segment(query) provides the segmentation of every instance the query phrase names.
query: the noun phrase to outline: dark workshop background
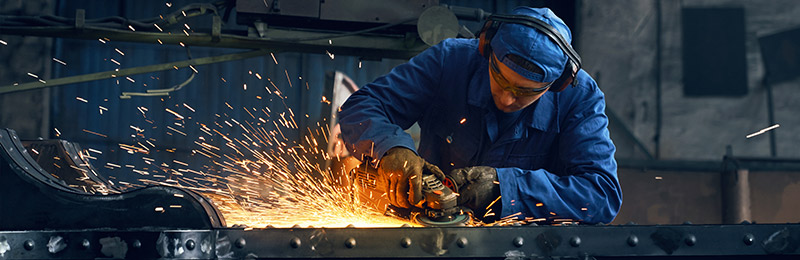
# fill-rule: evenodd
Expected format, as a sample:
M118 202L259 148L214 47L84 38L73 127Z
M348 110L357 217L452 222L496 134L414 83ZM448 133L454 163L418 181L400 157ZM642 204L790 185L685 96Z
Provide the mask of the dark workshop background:
M596 79L606 96L612 138L615 143L624 198L623 208L614 223L665 224L737 223L743 220L765 223L798 222L800 210L792 201L800 196L800 134L800 94L797 90L800 52L800 6L794 1L697 0L515 1L452 0L441 3L503 13L518 5L551 6L572 28L574 46L583 58L583 68ZM362 86L404 61L396 59L364 60L351 56L287 52L274 54L278 64L269 56L198 66L198 75L182 89L166 97L119 98L121 91L138 92L181 84L192 72L186 69L142 74L123 78L101 80L0 95L0 127L15 129L23 139L61 138L104 153L96 154L95 167L115 180L129 181L148 177L123 169L103 168L106 163L141 165L145 162L119 149L119 144L135 142L136 128L141 128L162 149L175 149L151 154L156 161L180 160L192 164L190 139L166 128L180 128L188 137L200 134L199 128L188 124L214 123L218 118L248 119L242 108L265 107L277 111L292 110L300 129L313 128L328 117L322 97L329 89L325 74L340 70ZM172 45L9 35L0 31L0 86L36 81L32 74L43 80L134 67L239 52L235 49L204 47L184 47ZM54 15L73 17L77 9L85 9L87 19L114 16L139 19L168 13L194 1L156 1L116 1L0 0L0 15ZM268 80L255 77L256 73L272 82L285 93L286 99L273 98L263 89ZM191 118L180 125L164 109L172 109ZM746 137L776 123L781 126L761 135ZM289 139L301 139L305 133L301 130L285 133ZM199 28L208 22L198 17L186 23ZM462 21L470 30L477 31L481 23ZM147 108L145 119L141 107Z

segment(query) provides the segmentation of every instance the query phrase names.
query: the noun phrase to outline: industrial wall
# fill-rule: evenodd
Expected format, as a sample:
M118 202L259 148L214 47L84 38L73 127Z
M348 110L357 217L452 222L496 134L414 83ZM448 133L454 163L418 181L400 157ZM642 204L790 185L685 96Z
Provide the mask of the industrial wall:
M725 154L726 146L731 145L734 155L753 156L771 156L768 134L747 139L747 135L769 126L767 104L768 97L763 83L765 71L758 39L764 36L800 27L800 8L795 1L742 1L720 0L680 1L675 0L653 1L616 0L611 1L580 1L580 24L581 40L578 46L586 70L597 78L599 85L605 92L609 109L619 115L621 121L646 148L653 155L658 154L659 159L718 160ZM742 8L744 12L745 53L731 53L746 56L747 95L729 96L688 97L684 95L683 54L682 8ZM796 134L800 119L795 113L800 110L800 92L795 88L800 81L796 79L773 85L775 121L781 128L775 129L777 157L800 157L800 135ZM619 158L638 157L642 153L629 138L618 132L614 139L618 146Z
M723 204L722 159L729 145L734 156L771 157L769 133L749 138L745 137L771 125L768 119L768 95L764 80L766 72L758 38L797 28L800 24L800 7L793 1L736 1L714 0L692 1L655 1L615 0L610 1L579 1L579 22L580 40L577 47L582 56L585 70L595 77L606 95L609 116L614 113L618 118L611 118L611 134L618 149L617 156L620 161L620 179L624 193L623 208L614 223L623 224L633 221L640 224L681 223L721 223L723 219ZM695 26L683 24L682 10L697 8L742 8L744 15L744 53L730 53L745 56L746 94L735 96L686 96L685 89L684 28ZM775 171L768 168L764 171L750 171L749 177L751 221L766 223L796 222L800 217L800 210L793 206L792 198L799 196L800 171ZM771 84L773 94L774 122L781 126L774 130L776 156L788 158L800 158L800 136L796 132L800 123L800 94L797 90L798 79ZM627 159L647 159L646 153L661 160L673 160L672 170L662 170L652 167L631 165ZM706 167L692 167L696 161L706 162ZM715 57L725 63L724 57ZM710 48L726 48L722 45Z

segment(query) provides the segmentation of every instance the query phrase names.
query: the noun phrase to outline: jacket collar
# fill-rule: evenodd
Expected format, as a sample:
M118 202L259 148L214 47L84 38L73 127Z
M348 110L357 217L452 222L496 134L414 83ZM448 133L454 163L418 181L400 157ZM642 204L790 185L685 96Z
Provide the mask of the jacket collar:
M555 100L557 93L552 92L548 92L543 95L533 104L525 109L535 109L532 117L524 118L525 122L523 124L541 131L546 132L550 131L558 133L559 129L558 122L554 122L558 112L558 107L556 107ZM485 73L480 73L474 77L469 87L469 91L467 94L467 101L469 105L482 108L486 114L491 110L494 105L489 85L488 62L485 62L477 71Z

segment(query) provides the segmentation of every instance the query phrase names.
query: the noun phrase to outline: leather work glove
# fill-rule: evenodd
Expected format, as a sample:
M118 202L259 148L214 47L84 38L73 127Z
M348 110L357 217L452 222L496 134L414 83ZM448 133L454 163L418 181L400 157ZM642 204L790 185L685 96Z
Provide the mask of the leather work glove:
M471 209L476 217L487 223L495 221L501 217L502 204L499 198L501 194L496 169L492 167L482 166L469 167L456 169L452 171L446 176L454 185L454 192L459 194L458 201L458 205Z
M423 171L427 171L435 175L440 179L444 178L443 172L436 166L427 162L410 149L402 147L394 147L387 151L385 155L381 158L378 169L378 175L384 179L382 184L386 191L390 203L395 206L403 208L419 207L423 207L422 178Z

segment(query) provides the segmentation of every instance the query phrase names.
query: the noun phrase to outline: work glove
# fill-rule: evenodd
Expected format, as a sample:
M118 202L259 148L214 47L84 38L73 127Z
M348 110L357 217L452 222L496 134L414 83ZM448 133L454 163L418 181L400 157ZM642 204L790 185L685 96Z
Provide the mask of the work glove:
M447 179L444 183L451 182L454 190L453 191L459 194L458 199L458 205L472 210L475 217L481 219L487 223L495 221L500 218L502 208L502 204L499 198L501 194L496 169L492 167L482 166L469 167L456 169L446 175Z
M427 171L441 179L445 178L443 172L436 166L427 162L410 149L402 147L394 147L387 151L385 155L381 158L378 169L378 174L383 180L381 183L387 192L387 196L389 200L390 204L401 208L422 207L424 202L423 200L424 196L422 192L422 177L423 171Z

